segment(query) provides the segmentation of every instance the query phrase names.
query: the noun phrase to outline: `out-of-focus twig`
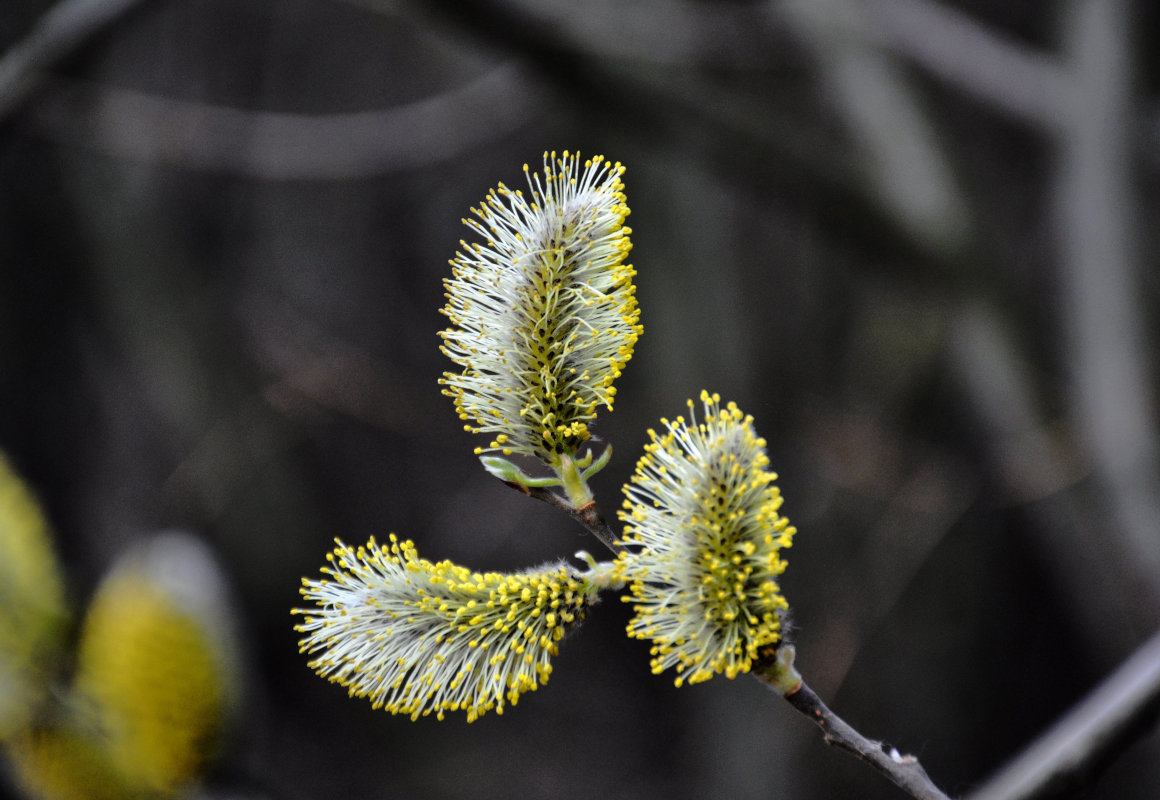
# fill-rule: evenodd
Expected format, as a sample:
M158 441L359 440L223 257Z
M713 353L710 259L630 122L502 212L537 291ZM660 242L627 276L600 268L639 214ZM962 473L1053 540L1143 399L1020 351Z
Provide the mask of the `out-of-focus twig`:
M947 4L930 0L861 0L878 44L922 68L935 77L967 93L1011 118L1038 128L1041 132L1057 132L1066 124L1069 104L1073 95L1072 77L1059 57L1015 40ZM1153 107L1136 122L1137 147L1154 169L1160 163L1160 108Z
M1141 596L1123 579L1134 572L1132 553L1115 540L1096 542L1095 537L1103 537L1100 512L1085 499L1092 486L1083 483L1091 466L1076 452L1072 437L1045 418L1033 385L1033 369L995 312L980 304L966 305L955 314L947 330L946 347L947 368L981 433L977 439L999 480L1000 497L1024 507L1032 524L1032 538L1041 557L1067 589L1062 595L1079 638L1088 642L1090 652L1108 653L1114 659L1138 643L1138 631L1154 625L1158 597ZM1117 591L1089 591L1092 586L1118 587Z
M819 401L789 426L810 446L812 466L817 477L815 491L825 491L841 504L838 498L855 496L874 502L877 517L859 537L859 557L846 564L834 564L827 593L832 607L847 609L843 614L827 614L817 623L810 676L812 686L824 695L835 696L864 644L895 608L940 544L980 495L978 473L956 456L903 433L870 414L828 408Z
M889 214L834 146L832 126L819 121L813 126L806 111L787 124L783 113L754 102L752 95L695 78L693 96L689 97L689 82L684 75L650 79L648 70L623 67L579 51L555 22L527 4L507 0L474 0L469 4L456 0L398 0L418 18L438 26L451 25L478 40L524 59L539 75L565 95L570 113L590 113L617 123L617 130L630 134L655 157L693 158L739 184L767 195L787 196L799 191L827 199L816 206L819 225L834 224L871 254L888 249L892 256L920 254L914 238L901 234L897 219ZM750 113L738 113L748 104Z
M1062 494L1084 478L1084 466L1062 432L1052 426L1039 410L1040 401L1034 386L1034 368L1028 359L1021 357L1016 342L997 311L977 300L964 305L951 316L945 339L945 355L950 373L968 404L976 425L983 430L982 443L1002 482L1008 499L1017 503L1031 503ZM1072 536L1071 528L1066 532L1053 529L1053 537Z
M961 311L948 331L949 365L961 384L984 430L983 440L1015 500L1030 501L1029 511L1038 521L1040 551L1058 575L1072 577L1075 582L1066 594L1081 636L1093 644L1088 650L1121 650L1138 629L1155 616L1155 600L1140 602L1131 591L1084 591L1094 586L1122 586L1122 576L1131 571L1130 556L1117 547L1093 546L1092 537L1098 535L1098 515L1076 498L1071 484L1080 477L1075 455L1051 438L1036 413L1024 363L1019 360L994 315L978 307ZM971 796L970 800L1014 800L1033 796L1057 782L1072 781L1105 763L1130 736L1138 733L1149 706L1154 710L1160 690L1160 633L1061 722Z
M313 115L248 110L178 100L140 92L74 83L54 82L52 92L30 112L31 122L40 132L52 138L128 159L243 174L271 180L328 180L363 177L399 169L413 168L450 159L477 145L509 133L536 116L541 96L534 83L512 64L500 64L467 84L409 104L365 112Z
M865 156L862 162L864 175L874 195L910 235L942 259L961 250L967 241L971 222L966 204L944 152L906 77L892 57L874 45L872 30L856 0L791 0L770 5L771 13L788 20L811 51L836 110Z
M879 39L880 44L920 65L934 75L988 103L1014 118L1051 130L1057 129L1062 122L1071 81L1057 58L1020 44L946 4L920 0L862 0L870 28Z
M1156 714L1160 709L1160 633L1157 633L1114 673L1018 757L969 796L968 800L1023 800L1074 783L1109 755L1155 727Z
M0 58L0 120L6 118L42 80L47 69L139 4L142 0L62 0L39 20L30 34Z
M1160 443L1154 420L1155 398L1148 362L1153 353L1140 305L1143 274L1137 243L1140 220L1133 185L1135 132L1131 85L1131 4L1123 0L1096 3L1074 0L1066 5L1065 50L1076 91L1068 106L1067 123L1059 135L1057 180L1053 194L1063 305L1064 352L1071 385L1071 413L1094 468L1094 479L1107 498L1109 522L1100 536L1115 535L1132 554L1132 579L1147 585L1153 598L1160 597Z
M621 61L677 67L683 70L703 66L742 70L765 69L787 62L784 48L778 47L787 37L787 31L770 23L770 19L757 4L707 4L690 0L587 0L579 4L572 0L521 0L512 4L541 15L561 32L561 41L575 51ZM340 0L347 4L379 13L399 14L401 4L392 0Z

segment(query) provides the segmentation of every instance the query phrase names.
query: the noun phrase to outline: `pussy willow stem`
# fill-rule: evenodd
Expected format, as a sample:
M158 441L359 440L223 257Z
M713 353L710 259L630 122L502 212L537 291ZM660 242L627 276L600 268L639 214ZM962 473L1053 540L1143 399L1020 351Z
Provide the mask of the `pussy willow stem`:
M547 503L566 512L612 552L618 554L626 549L601 514L595 501L591 500L579 507L574 507L564 498L547 488L524 485L513 481L504 481L505 484L536 499Z
M948 796L935 786L915 756L901 754L895 749L879 741L868 739L831 711L814 691L807 685L793 666L793 646L784 645L778 649L767 652L753 668L752 673L781 695L797 710L817 725L823 731L825 743L848 751L878 770L903 790L917 800L949 800Z
M752 673L784 697L794 707L822 729L826 743L848 751L868 763L917 800L951 800L931 780L915 756L902 754L881 742L868 739L831 711L820 698L804 681L794 666L794 648L790 645L783 645L779 648L770 648L752 668ZM503 481L521 492L565 511L613 552L618 554L626 549L601 515L593 499L578 508L548 488L525 485L514 481Z

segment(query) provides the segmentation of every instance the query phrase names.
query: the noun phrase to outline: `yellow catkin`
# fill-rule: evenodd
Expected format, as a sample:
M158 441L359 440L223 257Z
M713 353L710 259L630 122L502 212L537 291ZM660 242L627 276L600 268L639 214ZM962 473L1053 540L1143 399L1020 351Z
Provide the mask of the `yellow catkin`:
M34 497L4 457L0 454L0 741L7 739L28 722L60 667L63 636L67 615L62 578L53 549L49 526Z
M463 371L445 373L440 381L468 430L493 437L479 452L520 453L552 463L562 455L571 456L591 434L589 428L600 405L611 409L616 391L612 384L630 358L641 331L631 264L624 263L631 249L630 229L622 223L629 213L621 178L625 167L597 156L585 161L576 152L545 153L542 173L525 168L529 194L499 184L464 223L486 244L464 242L452 262L452 277L445 281L447 304L442 311L453 325L441 333L442 349Z
M52 726L23 730L10 742L7 754L14 778L26 796L46 800L129 800L136 795L120 778L96 737L87 736L82 732Z
M110 575L95 596L84 623L78 661L77 694L91 704L112 764L132 787L168 795L193 779L213 751L225 715L226 679L213 640L201 623L147 576L130 568Z
M518 573L477 573L449 561L433 562L420 558L413 544L393 536L384 546L373 540L356 548L339 542L323 570L324 580L304 579L301 594L314 605L293 611L305 618L295 629L306 635L300 642L301 651L313 655L308 665L322 676L347 688L350 695L369 699L375 707L414 718L432 713L442 720L446 712L464 712L469 722L488 711L503 712L506 704L516 704L520 695L547 682L560 639L583 618L598 588L564 564Z
M754 432L751 419L730 402L722 408L719 395L702 392L703 418L698 423L693 402L688 403L690 419L661 420L665 433L648 432L650 440L625 491L625 504L620 513L629 549L617 559L618 572L629 584L630 594L622 599L633 604L635 614L628 626L629 636L652 641L653 672L676 668L676 685L701 682L721 673L730 678L748 671L761 649L780 642L782 616L788 606L776 582L786 565L779 552L790 545L795 530L779 512L782 501L765 453L765 442Z

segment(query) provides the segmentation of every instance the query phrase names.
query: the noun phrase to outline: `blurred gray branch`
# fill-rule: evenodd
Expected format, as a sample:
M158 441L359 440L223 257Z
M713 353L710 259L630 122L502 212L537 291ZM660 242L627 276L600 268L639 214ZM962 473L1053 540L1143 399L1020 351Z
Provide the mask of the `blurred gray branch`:
M1128 51L1129 5L1125 2L1091 4L1079 0L1070 7L1065 73L994 39L959 15L916 0L869 0L880 24L930 63L953 65L976 86L1001 84L998 73L975 69L991 53L998 64L1013 64L1015 93L1007 101L1022 107L1026 97L1043 92L1037 117L1056 121L1047 132L1059 136L1059 169L1055 201L1060 269L1066 302L1061 321L1074 390L1073 411L1099 482L1107 487L1113 530L1131 554L1122 565L1152 599L1160 598L1160 444L1149 410L1154 406L1147 363L1146 327L1137 302L1142 278L1135 240L1138 219L1130 179L1135 140ZM876 49L859 0L793 0L773 5L797 28L811 48L832 94L835 108L866 152L867 177L905 228L942 249L966 234L967 203L957 189L941 146L888 54ZM919 31L932 37L919 50Z
M426 165L448 159L512 131L537 116L540 94L535 83L511 63L499 65L466 84L409 104L373 111L316 115L244 110L89 84L58 81L29 114L32 126L51 139L135 161L225 171L272 180L325 180L348 179Z
M1099 484L1107 491L1110 521L1105 530L1121 537L1132 553L1133 579L1146 585L1153 599L1160 598L1160 446L1154 421L1155 398L1148 358L1153 349L1140 305L1144 274L1137 239L1141 220L1133 185L1135 142L1133 121L1130 4L1124 0L1097 3L1075 0L1068 5L1065 47L1076 89L1067 108L1067 125L1060 131L1054 201L1063 304L1061 324L1070 382L1072 411Z
M888 209L901 227L936 253L954 253L964 246L972 226L966 202L959 189L945 153L926 114L892 55L874 45L870 21L857 0L784 0L770 7L787 20L810 49L837 113L842 116L853 138L864 152L863 171L875 197Z
M0 59L0 120L6 118L44 78L45 71L139 4L142 0L62 0L41 18L28 36L13 47Z
M1070 88L1070 79L1058 58L1037 51L1008 38L948 5L927 0L859 0L866 17L881 46L909 59L934 75L971 94L1014 118L1051 130L1061 125Z
M758 4L707 4L685 0L588 0L580 4L572 0L534 1L521 0L510 4L523 12L550 18L562 42L573 51L615 60L684 68L691 66L748 70L765 69L786 63L786 58L779 47L771 47L771 42L785 40L786 26L771 25L771 19ZM340 0L345 3L376 12L396 14L407 4L388 0Z
M1019 756L970 795L966 800L1024 800L1060 790L1081 781L1096 763L1125 744L1124 738L1131 740L1155 728L1156 713L1160 710L1160 634L1156 634L1116 671Z
M1093 539L1102 528L1099 510L1093 509L1079 485L1090 465L1074 450L1072 435L1040 412L1044 400L1036 393L1033 364L1020 352L1015 338L997 311L977 303L960 309L949 328L946 343L948 368L982 432L980 442L1008 495L1006 501L1025 505L1036 524L1032 531L1042 559L1075 588L1063 594L1068 610L1077 627L1077 637L1086 640L1092 649L1110 653L1127 652L1137 640L1137 631L1149 628L1159 601L1143 602L1131 591L1101 592L1086 591L1086 587L1123 585L1123 576L1134 573L1132 552L1118 545L1093 546Z

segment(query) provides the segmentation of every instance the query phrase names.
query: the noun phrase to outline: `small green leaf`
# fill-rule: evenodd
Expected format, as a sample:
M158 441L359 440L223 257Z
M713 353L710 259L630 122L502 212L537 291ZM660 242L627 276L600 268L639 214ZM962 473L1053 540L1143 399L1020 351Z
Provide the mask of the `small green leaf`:
M495 456L481 456L480 460L485 469L492 475L507 483L527 488L539 488L557 486L561 485L561 480L557 477L534 478L526 474L516 465L504 458Z

